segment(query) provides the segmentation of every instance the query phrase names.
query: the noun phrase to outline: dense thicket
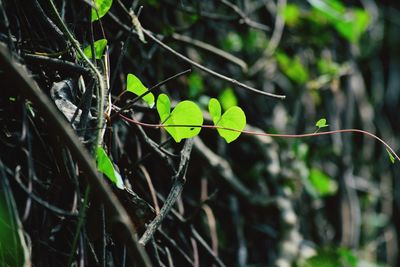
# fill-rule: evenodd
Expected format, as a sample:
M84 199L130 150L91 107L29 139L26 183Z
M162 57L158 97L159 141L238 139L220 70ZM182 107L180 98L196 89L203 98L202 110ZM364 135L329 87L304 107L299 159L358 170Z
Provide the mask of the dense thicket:
M156 109L127 91L127 74L134 74L156 97L162 93L169 95L173 107L183 100L195 101L201 108L207 125L213 124L207 108L210 98L218 98L224 110L236 105L244 110L247 120L246 130L267 133L297 134L356 128L378 135L396 150L399 146L400 76L399 4L395 1L283 0L220 0L216 1L164 0L114 0L110 10L99 20L93 20L92 0L0 0L0 266L242 266L399 266L400 189L398 161L391 163L393 155L377 140L359 133L345 133L302 138L280 138L244 134L228 145L215 129L202 129L199 136L176 143L164 129L134 123L160 124ZM328 127L318 128L314 125L321 117L327 120ZM256 90L286 96L285 100L264 95ZM107 47L95 42L101 39L107 39ZM95 170L96 155L98 168L105 176ZM120 175L124 184L116 185Z

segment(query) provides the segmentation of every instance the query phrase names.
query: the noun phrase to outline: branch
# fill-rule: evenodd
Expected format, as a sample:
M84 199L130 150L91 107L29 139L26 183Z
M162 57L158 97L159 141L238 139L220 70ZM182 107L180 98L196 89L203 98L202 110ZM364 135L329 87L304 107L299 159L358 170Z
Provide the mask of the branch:
M101 74L97 68L87 57L84 53L80 46L79 42L77 41L69 30L58 12L53 0L47 0L52 11L62 31L67 37L79 55L85 62L87 64L96 80L98 85L97 100L98 101L97 108L98 108L97 113L98 113L97 117L97 127L98 129L96 137L95 145L95 149L101 145L102 133L104 117L103 115L104 107L104 95L106 88L103 78Z
M120 237L126 241L131 252L132 259L139 262L141 266L152 266L147 255L141 246L137 242L133 225L128 215L121 204L105 181L105 180L98 176L98 172L92 159L81 143L69 124L66 121L54 105L47 95L43 93L31 76L23 67L13 60L11 54L4 44L0 44L0 66L8 79L7 83L12 83L16 89L20 90L21 94L28 98L39 107L48 123L61 138L74 156L82 170L88 178L88 182L97 194L97 198L100 202L104 202L108 207L113 219L113 223L120 223Z
M149 38L166 50L170 52L179 58L196 67L201 70L210 74L220 79L224 80L244 89L254 92L258 94L267 96L280 99L285 99L286 96L282 95L279 95L259 90L253 87L249 86L234 79L217 72L206 67L192 60L180 53L176 51L169 46L164 43L153 35L153 33L146 29L142 28L142 32ZM121 28L129 33L134 32L131 28L119 21L117 17L110 12L107 12L110 16Z
M145 92L142 94L136 97L125 106L120 109L116 112L110 117L111 119L118 115L124 111L132 107L137 101L141 99L148 94L172 80L173 80L181 76L185 75L190 72L191 72L191 69L187 69L187 70L180 72L160 82L153 86ZM118 98L122 96L121 95L128 91L124 91Z
M256 194L251 190L246 187L234 173L228 161L216 154L202 142L200 138L195 138L195 143L194 141L196 151L209 165L213 169L218 173L218 174L232 189L235 192L248 202L256 206L261 206L261 207L270 205L274 203L275 199L264 195Z
M159 213L149 225L145 232L142 236L139 241L143 246L150 240L172 208L178 198L183 190L183 187L186 181L185 177L188 164L190 158L190 154L193 146L193 139L187 139L181 153L181 158L178 170L173 178L174 182L168 195Z
M39 63L43 63L47 64L51 66L57 67L66 71L73 71L77 73L82 75L86 75L90 73L88 69L82 66L72 62L60 59L50 57L41 55L31 54L23 54L23 57L27 60Z
M268 32L270 31L270 27L261 23L251 20L239 7L226 0L220 0L223 4L230 8L241 17L240 23L243 23L252 28Z
M172 33L172 38L179 41L193 45L223 58L237 65L241 68L243 72L246 72L248 68L247 63L241 59L219 48L199 40L191 38L191 37L184 35L183 35L176 33Z

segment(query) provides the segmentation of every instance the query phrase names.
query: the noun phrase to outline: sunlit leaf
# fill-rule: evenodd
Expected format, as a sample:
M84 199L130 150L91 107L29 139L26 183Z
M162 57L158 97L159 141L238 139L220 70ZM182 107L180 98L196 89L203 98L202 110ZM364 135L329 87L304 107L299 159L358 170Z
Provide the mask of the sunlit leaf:
M236 106L230 107L221 117L221 106L218 100L214 98L211 98L209 104L209 112L211 116L215 126L218 126L229 129L225 129L217 128L218 133L225 139L227 143L229 143L237 139L240 135L246 124L246 118L245 114L241 108ZM232 129L234 130L227 130Z
M179 103L173 110L169 115L168 107L170 107L170 102L167 96L162 94L158 97L157 102L157 109L161 120L165 126L165 130L172 136L175 141L179 143L182 139L189 138L193 137L199 134L201 127L203 123L203 118L202 113L200 109L194 102L186 100Z
M112 3L112 0L95 0L92 2L95 7L92 8L91 17L92 22L97 20L103 17L108 11L111 7ZM97 12L96 10L97 7Z
M96 159L98 171L102 173L113 183L120 189L124 189L124 184L122 179L119 173L115 170L113 165L110 159L102 147L98 147L96 154Z
M157 103L156 106L158 113L160 117L161 122L163 122L167 119L170 114L171 110L171 104L169 98L166 94L160 94L157 99Z
M107 40L105 39L101 39L96 41L95 41L93 45L94 45L95 57L97 59L101 59L105 49L107 45ZM90 59L92 59L92 50L90 45L84 49L84 54Z
M246 123L246 118L245 114L241 108L236 106L229 108L221 117L221 118L217 124L217 126L220 126L225 128L234 129L238 131L242 131L245 127ZM239 137L241 133L239 132L228 130L218 128L217 130L221 136L225 139L227 143L229 143L235 140Z
M236 96L232 88L228 87L229 88L224 89L220 95L219 94L218 99L220 102L223 110L227 110L231 107L236 106L238 101L237 100Z
M208 107L210 115L215 125L217 124L221 117L221 106L218 100L214 98L211 98L209 102Z
M322 118L318 120L315 125L316 127L321 128L327 127L330 125L326 124L327 122L328 121L324 118Z
M142 83L139 78L132 74L128 74L127 77L127 91L131 92L139 96L143 94L149 90L142 84ZM143 100L151 107L155 106L154 105L154 95L150 92L143 97Z

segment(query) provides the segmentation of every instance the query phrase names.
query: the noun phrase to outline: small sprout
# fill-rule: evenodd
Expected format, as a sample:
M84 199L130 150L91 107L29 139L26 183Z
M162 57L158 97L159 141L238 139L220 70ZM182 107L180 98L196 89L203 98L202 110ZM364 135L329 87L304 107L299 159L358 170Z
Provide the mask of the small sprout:
M327 122L328 121L324 118L322 118L316 122L315 126L318 127L318 130L322 128L328 127L330 125L326 124Z
M394 164L396 159L395 158L391 152L387 149L386 150L387 152L390 160L392 164Z

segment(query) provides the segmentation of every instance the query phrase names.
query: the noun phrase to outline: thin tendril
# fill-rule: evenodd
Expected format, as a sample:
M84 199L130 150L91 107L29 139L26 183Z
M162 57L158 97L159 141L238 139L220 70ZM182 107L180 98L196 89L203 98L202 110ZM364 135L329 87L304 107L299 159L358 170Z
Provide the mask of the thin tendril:
M277 134L260 132L245 130L239 130L231 128L224 127L216 125L175 125L153 124L141 122L134 119L129 118L121 114L118 115L126 121L142 126L147 127L155 128L178 127L202 128L211 129L221 129L240 133L249 135L260 136L276 137L281 138L303 138L343 133L358 133L366 135L378 141L385 146L388 151L395 156L395 157L400 162L400 157L396 153L386 142L379 137L367 131L359 129L342 129L323 132L308 133L302 134Z

